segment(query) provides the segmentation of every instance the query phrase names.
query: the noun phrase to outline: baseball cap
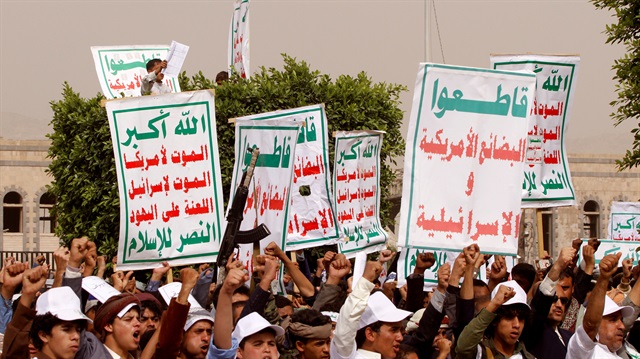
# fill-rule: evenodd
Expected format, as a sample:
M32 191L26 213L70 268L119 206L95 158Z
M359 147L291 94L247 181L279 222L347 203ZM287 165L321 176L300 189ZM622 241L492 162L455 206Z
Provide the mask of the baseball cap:
M281 327L276 325L272 325L258 313L254 312L238 320L236 327L232 333L232 338L235 338L240 344L244 338L245 338L261 331L267 328L270 328L276 332L276 336L282 336L284 333L284 329Z
M376 292L370 296L364 312L359 321L358 330L378 321L387 322L391 323L400 321L413 314L411 312L399 309L381 292Z
M527 296L525 292L521 286L514 280L503 282L496 286L493 290L491 294L491 298L493 299L497 293L500 286L504 286L511 287L515 291L515 295L501 306L506 306L516 304L523 304L530 308L529 304L527 302Z
M50 313L59 319L67 321L84 320L92 322L88 317L84 315L80 309L81 305L79 299L70 287L66 286L53 288L40 295L36 303L36 315L43 315L47 313Z
M184 328L185 332L189 330L196 322L203 320L209 321L212 325L214 322L214 320L210 313L201 307L197 307L195 308L191 308L189 311L186 322Z
M603 317L614 313L620 311L622 312L622 317L625 318L633 314L634 311L632 307L628 306L620 306L613 301L609 296L605 295L605 303L603 313L602 315Z
M423 308L416 311L409 320L407 324L406 325L406 332L410 333L411 332L415 331L419 327L419 323L426 309L424 308Z

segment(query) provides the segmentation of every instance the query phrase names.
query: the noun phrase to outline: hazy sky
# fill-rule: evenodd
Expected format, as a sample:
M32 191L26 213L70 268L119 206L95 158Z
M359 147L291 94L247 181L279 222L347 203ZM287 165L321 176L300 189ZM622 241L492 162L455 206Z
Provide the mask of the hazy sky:
M621 46L605 45L604 25L613 21L609 13L597 10L586 0L551 0L547 1L519 0L439 0L433 1L405 0L252 0L250 14L251 38L251 72L259 66L282 68L281 52L309 62L312 67L334 77L366 71L374 80L404 84L410 89L402 97L406 125L409 116L418 63L426 60L425 53L430 52L432 62L488 68L490 53L580 54L581 58L575 100L566 144L569 153L619 154L631 147L633 119L615 129L609 115L612 110L608 103L615 98L611 64L625 52ZM189 45L190 50L183 69L192 74L200 70L210 78L227 67L227 40L233 0L114 0L110 1L90 0L0 0L0 137L12 139L44 139L52 113L48 102L61 98L62 85L65 80L84 97L93 97L100 89L89 46L167 44L174 40Z

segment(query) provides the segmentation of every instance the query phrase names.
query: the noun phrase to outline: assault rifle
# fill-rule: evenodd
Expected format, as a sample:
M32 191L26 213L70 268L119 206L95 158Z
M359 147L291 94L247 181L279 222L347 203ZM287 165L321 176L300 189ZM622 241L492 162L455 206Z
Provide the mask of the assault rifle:
M218 280L218 284L221 285L225 275L225 267L229 258L233 255L236 248L239 249L239 244L257 243L271 234L270 230L263 224L251 230L242 231L239 229L243 219L243 212L245 208L249 191L249 185L251 181L257 160L260 152L258 148L249 148L247 149L252 155L250 163L243 175L239 185L236 191L229 211L227 217L227 226L221 244L216 263L219 273Z

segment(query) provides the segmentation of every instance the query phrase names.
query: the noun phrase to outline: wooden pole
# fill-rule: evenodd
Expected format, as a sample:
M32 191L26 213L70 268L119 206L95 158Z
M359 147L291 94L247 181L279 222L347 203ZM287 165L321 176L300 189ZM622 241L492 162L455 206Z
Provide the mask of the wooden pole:
M540 209L536 209L537 236L538 246L538 259L543 257L544 250L544 234L543 227L542 212Z

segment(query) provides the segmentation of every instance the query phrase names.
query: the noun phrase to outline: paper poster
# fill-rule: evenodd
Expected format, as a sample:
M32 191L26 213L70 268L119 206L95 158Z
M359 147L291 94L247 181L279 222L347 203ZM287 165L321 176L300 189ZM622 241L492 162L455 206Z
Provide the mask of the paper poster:
M160 96L147 96L107 102L106 106L114 149L120 202L120 235L117 266L119 270L158 268L164 260L172 266L215 261L225 224L215 117L214 95L212 91L199 91Z
M249 0L234 0L234 9L230 27L228 52L229 60L229 67L232 73L237 73L243 78L247 78L250 76L249 63L250 50L249 49Z
M344 242L339 243L339 252L345 254L348 258L352 258L359 252L371 253L384 249L388 235L382 228L379 213L381 192L380 187L380 152L384 133L380 131L356 131L346 132L342 131L337 133L335 137L334 184L334 203L340 228L345 235Z
M434 251L411 248L403 248L399 256L397 268L398 272L398 287L404 285L408 276L412 274L416 264L418 253L433 252L435 259L435 264L424 272L424 290L436 287L438 282L437 276L437 272L442 265L446 263L450 264L452 271L454 263L460 252L454 251L442 251L434 250ZM478 278L488 284L487 272L487 268L490 268L496 258L493 256L479 269ZM511 273L512 268L517 264L517 260L515 256L504 256L507 267L507 272Z
M523 183L522 184L522 208L537 208L575 205L575 193L572 183L564 141L570 118L577 74L580 58L576 56L520 55L491 56L491 62L494 68L500 70L529 70L536 74L537 84L534 97L528 113L532 116L528 129Z
M177 297L179 294L182 287L182 283L178 282L174 282L165 285L159 288L158 290L166 304L169 305L172 298ZM189 294L188 298L188 302L191 304L191 308L197 307L201 307L200 303L190 294Z
M627 241L640 241L640 202L612 202L608 228L607 233L608 239Z
M527 136L527 130L536 79L534 73L489 70L427 63L420 65L411 113L405 158L400 226L398 240L398 246L447 251L457 251L475 242L487 253L513 255L517 254L517 240L520 216L521 188Z
M243 173L249 165L251 160L251 154L246 148L258 148L260 152L249 188L249 194L243 215L243 220L239 230L250 230L263 223L267 226L271 234L260 241L261 254L270 242L275 242L281 248L285 248L287 238L294 165L296 156L297 140L302 122L279 120L248 120L236 119L235 151L236 155L229 204L233 203L233 197L242 177ZM252 263L253 245L244 243L240 248L240 256L247 268L251 268ZM281 294L286 293L282 280L283 267L274 283L274 293Z
M82 279L82 288L98 300L99 302L104 303L111 297L121 294L121 293L103 279L96 276L88 276L83 278Z
M140 46L132 45L130 46L93 46L91 49L97 74L103 94L107 99L111 99L125 97L134 97L141 96L141 86L143 77L148 74L146 69L146 65L149 60L156 59L165 60L169 51L169 46L165 45L152 45ZM175 93L180 91L179 83L176 77L165 76L164 83L167 86Z
M327 120L323 104L242 117L238 119L263 120L286 120L298 122L302 124L297 140L295 160L293 170L293 182L291 190L291 205L288 225L286 250L295 250L332 244L341 239L331 196L328 144Z

